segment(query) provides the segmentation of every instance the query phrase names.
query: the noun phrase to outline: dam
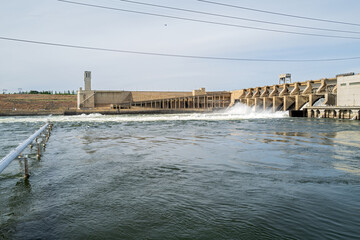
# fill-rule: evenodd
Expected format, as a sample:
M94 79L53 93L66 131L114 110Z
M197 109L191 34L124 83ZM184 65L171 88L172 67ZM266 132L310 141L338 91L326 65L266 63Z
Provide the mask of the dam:
M91 90L91 71L85 71L84 76L85 89L80 88L77 94L77 113L95 112L118 113L145 112L149 113L154 112L158 113L191 112L209 112L230 107L237 103L241 103L253 108L258 111L272 109L273 112L280 111L289 111L291 116L334 118L360 119L360 74L350 73L340 74L333 78L325 78L317 80L311 80L300 82L291 82L291 74L283 74L279 76L279 84L229 91L215 91L207 92L205 88L201 88L190 92L142 91L115 91ZM320 106L313 106L319 99L323 99L323 104Z

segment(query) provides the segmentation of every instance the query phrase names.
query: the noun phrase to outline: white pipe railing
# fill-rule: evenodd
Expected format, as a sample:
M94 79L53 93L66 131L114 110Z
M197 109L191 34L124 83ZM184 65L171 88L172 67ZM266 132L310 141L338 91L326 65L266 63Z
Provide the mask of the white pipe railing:
M32 135L26 140L23 143L19 144L19 146L13 150L0 161L0 173L17 157L23 152L25 148L33 142L49 125L49 123L47 123L43 126Z

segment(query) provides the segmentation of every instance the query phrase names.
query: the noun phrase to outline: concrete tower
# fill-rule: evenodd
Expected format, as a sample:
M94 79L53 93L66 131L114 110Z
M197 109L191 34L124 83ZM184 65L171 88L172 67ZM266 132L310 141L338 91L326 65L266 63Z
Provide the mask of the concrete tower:
M85 91L91 91L91 71L86 71L85 70L84 75Z

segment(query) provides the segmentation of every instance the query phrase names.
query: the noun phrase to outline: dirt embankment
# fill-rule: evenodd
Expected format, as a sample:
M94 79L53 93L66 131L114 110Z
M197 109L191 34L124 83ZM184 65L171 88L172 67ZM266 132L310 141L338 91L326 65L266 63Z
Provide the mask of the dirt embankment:
M61 95L39 94L0 94L0 115L4 116L15 115L35 115L58 114L63 114L65 110L76 108L77 100L76 95Z

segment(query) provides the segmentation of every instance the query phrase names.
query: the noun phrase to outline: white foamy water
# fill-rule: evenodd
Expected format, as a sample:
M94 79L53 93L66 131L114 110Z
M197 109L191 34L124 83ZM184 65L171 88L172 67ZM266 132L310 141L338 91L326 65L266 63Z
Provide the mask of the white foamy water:
M86 115L85 114L74 116L50 116L18 117L8 117L0 118L0 123L13 122L42 122L46 121L57 122L136 122L159 121L213 121L239 120L244 119L256 119L279 118L289 117L288 112L277 112L273 113L272 110L260 111L255 111L254 107L249 107L243 104L237 104L232 107L225 110L209 113L195 113L173 114L157 114L111 115L92 114Z
M325 106L327 105L323 102L325 102L325 98L320 98L320 99L316 101L313 105L314 107L318 106L317 107ZM299 110L302 110L307 107L309 107L309 102L308 102Z

